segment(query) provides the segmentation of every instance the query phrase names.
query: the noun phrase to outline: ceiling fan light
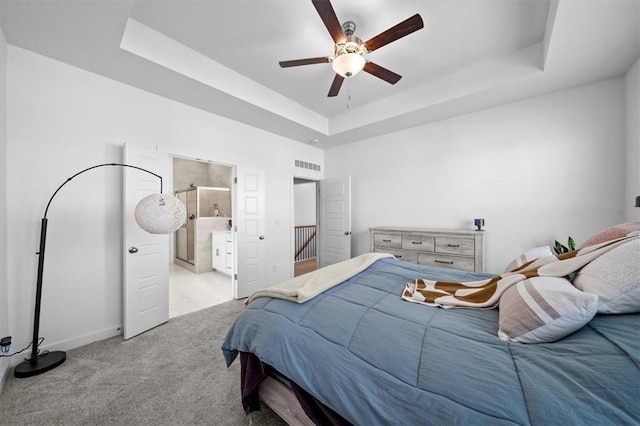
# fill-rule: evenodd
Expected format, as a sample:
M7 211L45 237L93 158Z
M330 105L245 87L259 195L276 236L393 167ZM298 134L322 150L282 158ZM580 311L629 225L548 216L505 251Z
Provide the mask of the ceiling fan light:
M332 62L332 67L335 72L343 77L348 78L354 76L364 68L366 62L364 58L361 54L357 53L345 53L334 58Z

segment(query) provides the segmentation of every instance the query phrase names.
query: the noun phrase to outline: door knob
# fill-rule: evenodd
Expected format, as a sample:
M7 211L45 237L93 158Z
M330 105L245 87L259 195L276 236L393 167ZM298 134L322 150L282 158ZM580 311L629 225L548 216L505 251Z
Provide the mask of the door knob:
M350 231L346 231L345 230L344 235L348 235L347 236L351 234L351 232Z
M136 253L138 252L138 248L133 246L128 249L129 253Z
M264 240L265 239L264 235L260 235L259 238L260 240Z

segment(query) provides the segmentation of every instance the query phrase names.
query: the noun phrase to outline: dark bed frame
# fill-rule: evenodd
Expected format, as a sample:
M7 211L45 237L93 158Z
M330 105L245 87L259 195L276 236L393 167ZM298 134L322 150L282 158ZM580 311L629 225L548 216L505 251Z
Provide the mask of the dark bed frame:
M263 363L255 354L240 352L242 403L245 413L260 410L260 400L270 408L289 425L297 425L312 426L317 424L346 425L352 424L318 400L294 382L270 366Z

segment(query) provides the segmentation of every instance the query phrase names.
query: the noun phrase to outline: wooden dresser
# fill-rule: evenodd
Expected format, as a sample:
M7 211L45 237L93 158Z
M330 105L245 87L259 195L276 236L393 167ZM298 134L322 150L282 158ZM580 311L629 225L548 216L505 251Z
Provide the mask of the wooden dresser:
M478 272L484 272L484 231L468 230L452 230L421 228L378 227L370 228L371 251L389 253L393 255L400 260L419 264Z

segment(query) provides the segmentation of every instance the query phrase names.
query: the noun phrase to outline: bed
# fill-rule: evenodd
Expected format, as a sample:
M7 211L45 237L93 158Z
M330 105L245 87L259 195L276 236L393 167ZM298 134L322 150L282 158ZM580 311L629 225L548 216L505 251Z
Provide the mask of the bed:
M416 265L390 257L378 259L365 269L307 301L300 303L269 297L259 297L252 301L234 323L223 342L222 349L228 366L240 355L242 359L242 396L246 412L259 408L260 391L271 394L273 383L279 383L279 389L294 392L308 419L296 413L290 423L304 422L365 425L384 424L470 424L515 425L584 424L640 424L640 314L596 315L584 327L553 343L526 344L500 339L497 335L500 311L496 309L443 309L405 301L401 297L406 284L420 278L454 282L484 280L492 275Z

